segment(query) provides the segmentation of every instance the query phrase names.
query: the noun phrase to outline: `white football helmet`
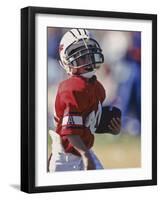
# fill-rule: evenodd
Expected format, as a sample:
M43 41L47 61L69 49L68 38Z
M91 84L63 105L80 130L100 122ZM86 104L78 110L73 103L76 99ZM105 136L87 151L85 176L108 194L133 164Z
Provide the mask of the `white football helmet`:
M101 50L100 46L96 40L90 37L90 35L88 31L84 29L73 29L65 33L61 40L59 48L60 62L61 66L69 73L69 68L78 68L83 67L88 71L92 71L95 69L99 68L100 66L104 61L104 57L102 53L102 48ZM81 59L86 57L87 58L88 56L88 63L87 61L82 65L80 65L79 61L80 57Z

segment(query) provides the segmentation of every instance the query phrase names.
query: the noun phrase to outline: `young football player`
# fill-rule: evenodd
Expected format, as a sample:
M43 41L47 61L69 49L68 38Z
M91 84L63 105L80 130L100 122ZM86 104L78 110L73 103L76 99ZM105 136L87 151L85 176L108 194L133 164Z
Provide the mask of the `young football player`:
M56 131L50 131L50 135L52 139L52 152L49 161L49 171L63 171L86 170L103 169L102 165L92 150L92 146L94 145L94 132L105 133L109 132L115 134L120 133L121 121L120 119L121 115L119 109L115 108L117 110L111 110L108 108L102 110L102 104L105 98L105 89L97 79L95 73L96 71L104 61L104 57L100 46L96 40L92 38L87 30L83 29L72 29L66 33L62 38L59 49L60 61L61 65L70 77L59 84L54 107L55 114L54 119L56 123Z

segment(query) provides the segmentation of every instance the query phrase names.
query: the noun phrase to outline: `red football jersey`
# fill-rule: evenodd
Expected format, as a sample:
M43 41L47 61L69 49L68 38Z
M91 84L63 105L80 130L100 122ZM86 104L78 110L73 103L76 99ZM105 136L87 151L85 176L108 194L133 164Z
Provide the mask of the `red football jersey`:
M69 142L66 136L73 134L78 134L81 138L87 148L92 148L94 141L94 136L93 134L98 126L101 115L102 107L102 103L105 98L105 91L103 87L99 81L94 77L89 79L81 76L71 76L70 78L60 83L57 93L55 104L55 114L54 118L56 122L56 131L61 137L63 146L66 152L69 152L78 155L80 154L77 151Z

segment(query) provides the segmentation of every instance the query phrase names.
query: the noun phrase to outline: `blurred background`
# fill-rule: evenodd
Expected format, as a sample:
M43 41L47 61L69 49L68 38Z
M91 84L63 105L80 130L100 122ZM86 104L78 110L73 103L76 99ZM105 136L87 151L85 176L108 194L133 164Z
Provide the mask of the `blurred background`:
M141 32L100 30L89 30L91 34L99 43L103 51L105 62L97 72L97 78L103 85L106 91L106 98L103 105L108 105L115 106L121 109L122 113L122 127L120 135L115 136L108 134L98 135L100 134L95 134L95 144L93 148L105 168L132 168L141 167ZM59 63L59 56L58 54L59 44L63 34L69 30L65 28L57 28L49 27L47 32L48 34L48 129L54 129L53 118L55 97L58 85L64 79L68 78L66 73ZM50 154L51 148L51 139L48 135L48 155Z

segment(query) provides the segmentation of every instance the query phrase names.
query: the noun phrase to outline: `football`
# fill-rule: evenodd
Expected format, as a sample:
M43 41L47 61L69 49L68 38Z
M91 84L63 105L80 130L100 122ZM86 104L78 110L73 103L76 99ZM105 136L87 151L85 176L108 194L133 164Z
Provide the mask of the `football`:
M112 133L112 131L108 128L108 124L109 125L111 120L113 119L111 118L120 118L121 120L121 110L118 108L117 107L105 106L106 107L102 107L102 112L100 122L98 128L96 129L96 133ZM114 132L113 134L115 134Z

